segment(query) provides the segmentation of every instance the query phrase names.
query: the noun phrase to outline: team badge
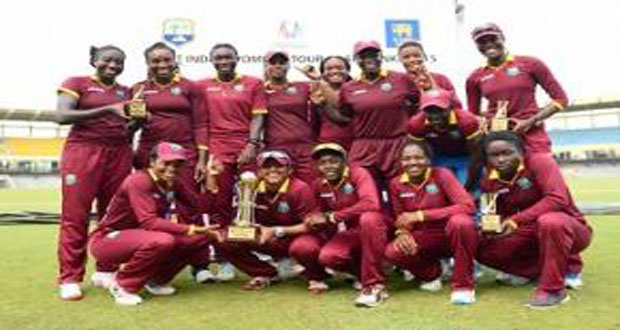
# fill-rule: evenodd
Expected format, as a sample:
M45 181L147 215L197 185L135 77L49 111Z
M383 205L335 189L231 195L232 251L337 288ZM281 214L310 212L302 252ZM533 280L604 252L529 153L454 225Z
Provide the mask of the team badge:
M243 92L244 90L244 88L243 84L235 84L233 88L235 92Z
M285 201L281 201L278 205L277 209L278 213L288 213L290 210L290 205Z
M439 190L437 185L433 183L431 183L427 185L425 189L426 191L427 192L433 194L438 193Z
M297 94L297 88L295 86L291 86L286 89L286 93L290 95L294 95Z
M192 20L183 18L174 18L165 20L163 24L163 39L173 44L178 47L193 40L194 38L194 30L195 24Z
M181 93L181 88L178 86L173 86L170 90L171 94L174 95L180 95Z
M125 99L125 91L121 90L117 90L115 93L116 99L120 100Z
M518 186L522 189L528 189L532 187L532 182L527 178L524 177L518 180L517 181Z
M392 90L393 88L392 84L389 82L383 82L380 87L384 92L388 92Z
M69 186L75 185L77 182L77 178L75 174L67 174L65 177L65 184Z
M353 193L355 190L354 186L350 183L347 182L347 183L343 185L342 190L343 193L348 195Z
M519 74L520 72L518 68L516 67L509 67L511 68L507 68L506 71L507 75L511 76L515 76Z

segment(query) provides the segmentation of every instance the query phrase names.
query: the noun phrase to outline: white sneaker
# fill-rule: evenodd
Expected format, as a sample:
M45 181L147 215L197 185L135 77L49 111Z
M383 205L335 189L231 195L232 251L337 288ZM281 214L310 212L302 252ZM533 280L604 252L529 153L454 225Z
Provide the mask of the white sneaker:
M142 302L142 298L139 295L125 291L114 279L108 286L108 290L115 300L116 304L128 306L134 306L139 304Z
M565 287L570 288L568 289L579 290L583 286L583 282L582 278L581 273L570 273L565 275L564 282Z
M375 307L385 300L389 297L386 290L385 286L380 284L379 284L368 287L365 287L359 294L355 300L354 304L359 307Z
M114 273L110 272L96 272L91 275L91 281L94 287L108 288L113 279Z
M80 300L83 297L80 286L78 283L65 283L59 285L59 292L60 298L61 300L70 301Z
M200 269L194 276L195 281L200 284L201 284L216 280L216 276L210 271L206 269Z
M421 283L419 287L421 290L431 292L436 292L441 290L442 286L441 277L438 278L432 281L426 282Z
M294 259L290 258L283 258L277 262L277 266L276 266L278 274L278 278L284 280L294 278L303 272L304 267L298 264Z
M499 271L496 275L496 281L500 283L505 285L516 286L521 286L526 284L530 282L531 281L527 278L516 275L500 272Z
M475 291L473 290L456 290L458 291L453 291L451 294L451 302L452 304L461 305L471 304L475 303L476 299L475 298Z
M232 281L235 277L235 266L234 266L229 262L224 262L222 263L221 263L216 275L215 274L215 279L222 282Z
M309 282L308 289L311 293L319 294L325 292L329 290L329 286L323 281L310 280Z
M415 277L411 272L407 270L403 270L402 272L403 276L403 280L407 282L410 282L414 280L415 278Z
M173 287L169 285L160 285L153 283L147 283L144 287L148 292L154 295L164 295L162 296L172 295L176 293L176 289Z
M352 287L357 291L361 291L363 288L363 287L360 281L358 280L354 280L352 283Z

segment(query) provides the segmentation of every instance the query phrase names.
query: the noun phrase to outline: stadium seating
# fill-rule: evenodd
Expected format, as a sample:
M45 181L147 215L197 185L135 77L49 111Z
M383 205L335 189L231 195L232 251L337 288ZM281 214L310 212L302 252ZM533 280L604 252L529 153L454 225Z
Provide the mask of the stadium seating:
M14 137L6 137L0 147L0 154L2 150L6 151L10 156L22 158L26 158L30 157L34 158L49 157L59 158L64 144L65 138L36 138Z

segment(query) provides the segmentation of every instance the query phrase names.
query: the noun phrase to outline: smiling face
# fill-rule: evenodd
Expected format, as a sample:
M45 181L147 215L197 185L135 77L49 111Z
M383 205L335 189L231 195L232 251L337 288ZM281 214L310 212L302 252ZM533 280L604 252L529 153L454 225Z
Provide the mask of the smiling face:
M173 52L166 48L155 48L148 53L146 57L148 69L151 76L159 82L170 82L172 78L177 65Z
M399 52L399 58L404 67L407 72L412 74L417 73L417 68L424 63L425 59L424 51L418 47L413 45L409 45L402 48Z
M151 161L150 167L152 172L156 177L159 180L163 181L168 187L172 187L177 174L179 168L184 162L181 160L164 161L160 159L156 159Z
M93 66L95 67L97 76L103 81L108 82L113 82L117 76L123 72L124 67L125 55L121 52L115 49L104 49L98 51L92 63Z
M327 60L324 64L322 74L323 79L330 84L339 85L344 83L347 79L349 73L347 69L346 63L340 59L335 57Z
M282 81L286 80L286 77L290 66L289 61L287 57L281 54L276 54L271 57L265 64L265 70L268 77L276 81Z
M509 177L513 176L522 160L522 156L521 153L515 145L509 141L499 140L495 140L486 145L486 151L485 149L487 159L486 160L487 164L493 169L496 169L502 177Z
M219 47L214 49L211 53L211 59L213 66L217 72L219 77L223 77L234 76L237 63L238 63L238 58L234 50L228 47Z
M316 165L319 172L322 177L331 183L339 182L342 178L344 171L346 167L346 164L342 156L331 153L325 153L319 157L316 161Z
M278 189L286 180L290 176L291 170L289 166L281 164L275 159L271 158L266 160L262 165L258 171L258 175L259 179L263 180L267 186L268 190L273 191Z
M423 178L426 170L430 165L430 159L422 147L416 144L407 144L403 150L401 156L401 166L408 174L412 178L418 179Z
M375 76L380 73L382 60L381 59L381 52L379 49L371 48L366 48L358 53L357 58L357 63L360 68L365 75L370 76Z
M477 38L475 42L478 49L480 53L486 57L490 62L498 62L504 59L505 53L504 41L503 38L497 35L488 35Z

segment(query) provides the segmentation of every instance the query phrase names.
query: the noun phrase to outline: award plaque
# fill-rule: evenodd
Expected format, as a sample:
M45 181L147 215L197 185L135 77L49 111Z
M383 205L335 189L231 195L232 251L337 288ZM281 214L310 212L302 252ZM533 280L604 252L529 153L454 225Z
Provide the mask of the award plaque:
M496 209L498 193L484 193L481 197L480 203L481 211L481 226L483 232L492 233L499 233L502 231L501 226L501 221L500 217L497 213Z
M228 230L227 240L232 241L252 241L257 239L258 232L254 220L255 196L257 183L257 179L254 173L248 171L241 174L238 186L238 207L236 216Z
M506 131L509 129L508 124L509 121L508 116L508 101L497 101L497 111L494 116L491 120L491 125L490 130L493 132L502 131Z
M136 120L146 119L147 115L146 103L143 96L144 90L144 86L140 85L137 90L132 99L128 105L128 111L127 109L128 114L131 119L138 119Z

